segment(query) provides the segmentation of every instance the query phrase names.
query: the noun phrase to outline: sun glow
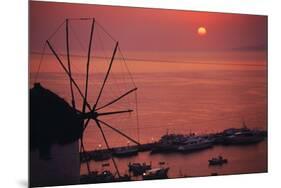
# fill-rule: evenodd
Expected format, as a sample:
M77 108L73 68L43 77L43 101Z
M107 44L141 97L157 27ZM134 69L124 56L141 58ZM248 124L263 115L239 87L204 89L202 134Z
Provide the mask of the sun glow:
M199 27L197 31L198 35L203 36L207 34L207 32L206 28L201 26L202 27Z

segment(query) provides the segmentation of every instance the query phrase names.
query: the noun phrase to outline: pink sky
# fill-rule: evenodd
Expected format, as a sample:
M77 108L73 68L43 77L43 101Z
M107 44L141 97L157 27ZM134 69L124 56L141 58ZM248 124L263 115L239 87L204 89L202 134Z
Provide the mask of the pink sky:
M98 22L102 24L121 44L123 51L158 51L156 52L177 51L181 52L190 51L213 51L238 50L246 50L267 49L267 16L259 16L235 14L208 13L204 12L182 11L157 9L118 7L81 4L55 3L45 2L30 2L30 51L40 51L45 41L48 37L66 18L95 17ZM208 35L201 37L197 33L197 28L201 26L207 27Z

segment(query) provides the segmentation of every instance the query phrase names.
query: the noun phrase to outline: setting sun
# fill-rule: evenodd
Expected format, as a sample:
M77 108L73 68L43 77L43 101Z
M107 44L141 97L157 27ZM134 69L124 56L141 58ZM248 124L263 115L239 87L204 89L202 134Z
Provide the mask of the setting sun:
M199 27L197 31L198 35L203 36L207 34L207 31L205 27Z

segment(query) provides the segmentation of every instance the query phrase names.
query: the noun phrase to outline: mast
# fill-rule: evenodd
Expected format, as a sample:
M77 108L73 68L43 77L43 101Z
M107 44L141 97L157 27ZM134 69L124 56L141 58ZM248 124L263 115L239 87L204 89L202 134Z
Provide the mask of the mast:
M69 53L70 49L69 51L69 21L70 20L66 19L66 40L67 56L68 70L70 75L72 75L71 68L70 58ZM75 103L73 89L73 84L70 78L69 77L70 85L71 97L72 107L75 108Z
M118 48L118 43L117 41L114 49L113 54L111 58L110 64L109 66L105 77L101 88L99 94L95 103L93 109L95 109L98 103L104 88L105 84L107 80L112 67L113 62Z
M86 74L85 90L85 97L84 99L82 112L85 113L86 104L88 92L88 86L89 72L89 68L91 53L92 42L94 29L95 21L95 20L93 17L92 22L90 36L89 44L88 49L87 61Z

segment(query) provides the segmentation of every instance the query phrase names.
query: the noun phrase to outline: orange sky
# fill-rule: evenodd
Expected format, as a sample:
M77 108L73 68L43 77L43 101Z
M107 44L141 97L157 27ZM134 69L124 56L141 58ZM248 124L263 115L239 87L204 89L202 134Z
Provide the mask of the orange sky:
M104 27L108 31L117 39L120 41L123 51L154 51L161 52L210 51L241 50L243 51L267 49L267 16L257 16L234 14L208 13L203 12L181 11L171 10L136 8L76 4L41 2L30 2L30 51L40 51L45 41L48 37L58 26L65 18L86 17L95 17ZM199 26L204 26L208 32L206 36L201 37L196 33Z

